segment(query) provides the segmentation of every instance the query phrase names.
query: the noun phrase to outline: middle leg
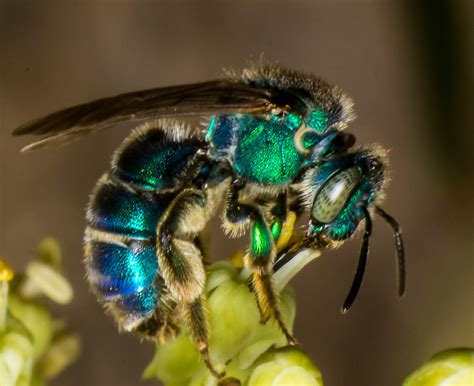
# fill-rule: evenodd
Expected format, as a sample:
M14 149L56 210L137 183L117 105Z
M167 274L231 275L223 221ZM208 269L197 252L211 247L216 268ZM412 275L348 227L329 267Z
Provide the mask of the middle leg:
M258 307L262 318L262 322L265 322L272 317L275 319L290 345L295 345L297 342L288 329L282 317L279 307L279 297L274 289L272 281L273 265L276 255L275 238L278 238L280 232L273 232L267 223L265 217L259 209L253 205L241 202L240 193L246 185L240 180L236 178L231 185L226 205L225 214L226 228L229 233L238 234L248 227L251 229L249 251L244 260L245 266L249 268L252 273L252 280L251 284L256 298ZM286 213L278 213L278 221L286 217ZM285 209L285 206L279 205L279 209Z

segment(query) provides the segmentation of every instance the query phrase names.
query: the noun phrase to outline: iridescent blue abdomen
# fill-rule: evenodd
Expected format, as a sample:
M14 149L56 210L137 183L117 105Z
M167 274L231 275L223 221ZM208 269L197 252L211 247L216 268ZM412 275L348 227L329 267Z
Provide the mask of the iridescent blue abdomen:
M158 266L155 252L153 247L144 243L137 243L131 247L100 241L92 241L90 244L90 253L93 258L88 268L97 275L95 286L102 294L105 299L112 299L117 296L133 295L141 292L152 285L155 279Z
M154 237L156 228L159 218L169 203L169 197L155 195L154 193L146 194L113 180L114 175L112 173L112 179L108 176L104 178L95 192L87 218L90 226L95 229L101 231L108 232L135 239L148 239Z
M111 171L100 179L90 201L87 216L88 225L85 238L86 248L86 262L89 280L94 290L107 307L120 318L122 327L126 329L133 329L136 324L158 309L160 304L162 283L156 250L156 232L159 221L176 194L176 189L182 182L179 177L186 169L195 155L198 144L196 139L184 139L160 129L150 129L146 128L133 133L118 150L113 159Z

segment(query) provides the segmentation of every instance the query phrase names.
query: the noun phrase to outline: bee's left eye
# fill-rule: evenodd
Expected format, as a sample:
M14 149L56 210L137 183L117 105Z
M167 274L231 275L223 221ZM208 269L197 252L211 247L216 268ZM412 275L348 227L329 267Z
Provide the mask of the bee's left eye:
M322 187L315 197L312 209L312 215L313 219L321 223L328 224L335 220L343 208L344 208L352 193L360 181L361 177L361 173L357 167L352 167L341 171L329 179Z

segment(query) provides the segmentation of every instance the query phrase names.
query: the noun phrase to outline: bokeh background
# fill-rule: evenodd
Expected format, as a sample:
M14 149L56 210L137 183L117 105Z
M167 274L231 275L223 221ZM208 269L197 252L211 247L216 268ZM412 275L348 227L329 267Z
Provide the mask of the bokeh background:
M43 236L54 235L64 245L65 273L74 282L75 300L66 310L58 309L82 338L83 352L79 360L55 381L53 385L151 385L157 382L139 382L141 372L152 356L153 348L133 335L119 335L111 319L105 316L86 286L82 261L82 241L85 205L96 180L108 169L110 157L131 127L116 128L59 149L22 155L17 150L29 140L10 137L11 130L25 121L74 104L129 91L217 78L224 67L240 68L263 54L264 59L318 74L343 88L355 101L358 118L350 128L361 144L378 143L390 149L392 179L384 206L403 226L407 256L407 294L401 301L396 297L394 252L391 231L380 219L376 220L367 275L352 311L343 317L338 311L352 280L361 240L352 240L336 251L327 252L303 271L294 282L298 308L295 334L320 368L327 386L398 386L404 377L432 354L448 347L474 346L473 185L473 150L472 1L321 1L0 1L0 252L18 271L33 255L36 244ZM213 238L210 256L225 257L239 246L239 241L229 241L221 235ZM210 227L219 234L217 223Z

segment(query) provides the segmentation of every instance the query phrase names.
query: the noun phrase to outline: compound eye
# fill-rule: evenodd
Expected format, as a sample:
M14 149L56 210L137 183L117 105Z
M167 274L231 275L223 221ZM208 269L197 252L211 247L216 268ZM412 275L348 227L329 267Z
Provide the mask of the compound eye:
M354 190L360 181L362 176L361 173L357 167L352 167L341 171L329 178L317 194L314 201L312 209L312 218L320 223L327 224L333 222L344 208Z

